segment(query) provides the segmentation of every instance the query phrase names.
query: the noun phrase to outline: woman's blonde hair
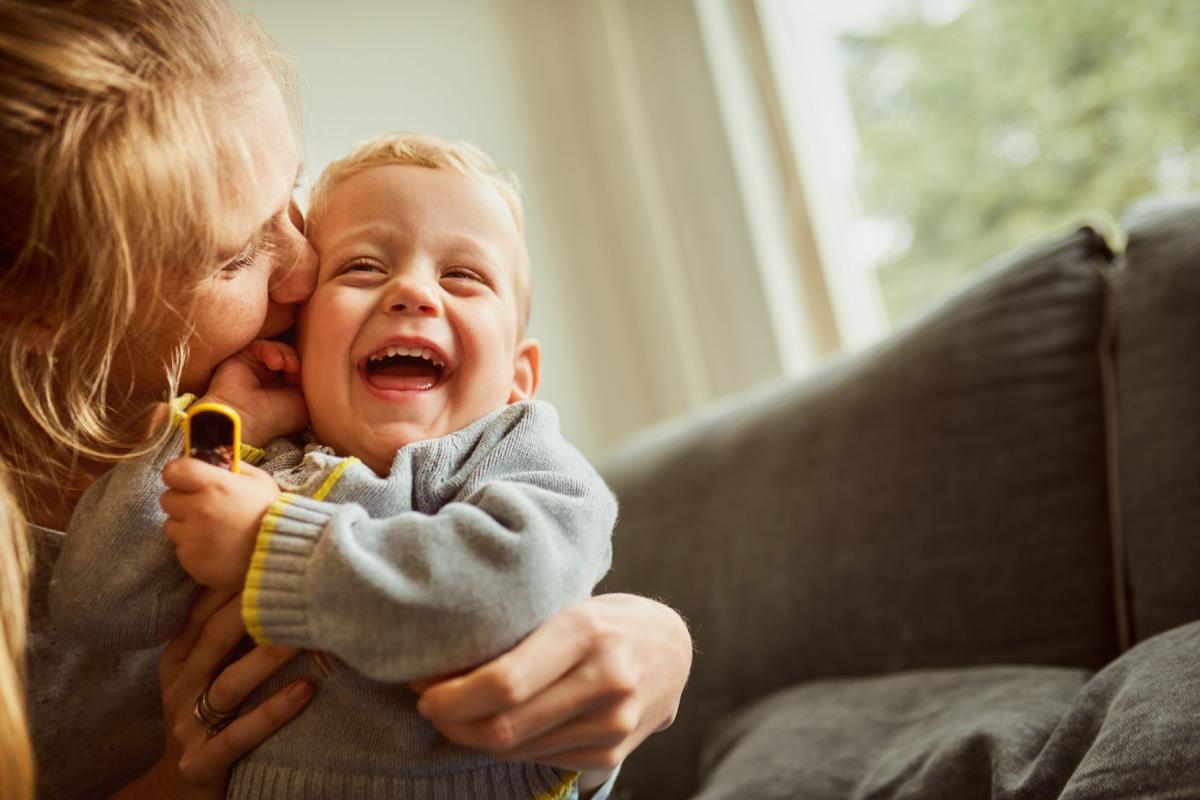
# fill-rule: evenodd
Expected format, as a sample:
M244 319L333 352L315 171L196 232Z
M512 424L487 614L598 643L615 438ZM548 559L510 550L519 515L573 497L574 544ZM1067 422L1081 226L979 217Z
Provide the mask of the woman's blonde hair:
M507 205L522 241L520 262L516 267L517 294L519 313L519 331L525 331L531 304L531 278L529 260L524 245L524 211L519 181L512 171L497 167L491 158L476 146L464 141L443 139L425 134L393 133L359 143L348 156L330 163L323 171L311 190L307 219L310 229L320 224L320 219L334 190L350 177L369 168L392 165L447 169L481 180L495 189Z
M34 764L26 717L23 671L26 636L27 578L30 562L27 530L20 513L9 491L2 463L0 466L0 797L22 800L33 797L34 777Z
M113 385L113 365L143 353L131 325L174 316L187 323L186 292L216 267L215 222L230 202L231 169L219 168L245 158L246 148L222 117L252 92L264 69L281 82L287 68L258 23L223 0L86 0L52 4L39 0L0 0L0 449L21 487L63 485L77 458L112 460L131 444L123 424L147 407L131 385ZM182 343L172 365L164 364L164 385L174 386L182 357Z

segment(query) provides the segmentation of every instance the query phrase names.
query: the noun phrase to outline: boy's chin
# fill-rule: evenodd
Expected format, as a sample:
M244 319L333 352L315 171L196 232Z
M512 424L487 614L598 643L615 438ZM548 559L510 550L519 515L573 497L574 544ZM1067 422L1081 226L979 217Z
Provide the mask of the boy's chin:
M410 444L442 436L441 431L435 431L423 426L405 424L401 426L391 426L374 437L369 447L360 448L358 452L352 453L369 466L378 474L385 475L389 473L397 451Z

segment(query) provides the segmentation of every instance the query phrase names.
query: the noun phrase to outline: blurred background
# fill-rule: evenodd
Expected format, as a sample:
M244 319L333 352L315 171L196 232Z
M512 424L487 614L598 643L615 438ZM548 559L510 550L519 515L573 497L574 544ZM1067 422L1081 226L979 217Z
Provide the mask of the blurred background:
M260 19L295 63L302 103L307 181L360 140L398 129L471 140L522 178L535 274L532 331L545 345L543 397L559 406L568 436L594 458L632 432L773 379L803 375L831 356L869 345L961 283L995 255L1101 215L1113 216L1144 194L1187 194L1200 187L1200 3L1195 0L450 0L350 0L337 4L239 0Z

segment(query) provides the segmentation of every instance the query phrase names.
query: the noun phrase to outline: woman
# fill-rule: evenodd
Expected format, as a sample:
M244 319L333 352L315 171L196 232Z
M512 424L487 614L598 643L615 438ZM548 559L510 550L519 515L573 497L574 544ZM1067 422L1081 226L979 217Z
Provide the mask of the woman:
M4 470L0 465L0 797L24 800L33 796L33 754L26 726L25 702L21 674L26 632L25 614L28 559L27 539L19 511L9 491Z
M30 714L43 797L95 797L118 790L121 797L221 796L228 767L300 711L312 688L293 684L211 737L195 711L202 696L213 710L232 709L295 651L261 646L228 666L225 658L244 633L236 597L202 594L187 624L162 653L108 654L87 651L58 636L45 613L45 585L71 511L91 480L157 430L168 391L202 391L216 365L255 338L282 333L312 286L315 261L291 195L299 165L281 92L286 70L259 28L221 0L86 0L68 5L12 0L0 4L0 355L8 375L0 383L0 455L10 463L37 544L31 597ZM584 771L584 789L597 786L643 738L672 721L690 662L690 638L677 614L643 598L616 595L594 598L549 620L514 650L465 676L426 688L422 706L447 738L506 757Z

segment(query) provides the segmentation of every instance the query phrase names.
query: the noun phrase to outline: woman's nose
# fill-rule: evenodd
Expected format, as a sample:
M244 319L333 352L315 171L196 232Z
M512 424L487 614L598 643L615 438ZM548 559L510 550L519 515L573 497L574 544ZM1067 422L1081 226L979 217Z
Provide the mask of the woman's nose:
M268 288L270 300L259 336L265 338L279 334L291 327L295 320L297 304L306 301L314 291L317 273L317 255L303 236L297 235L291 241L292 258L287 258L283 252L270 277L271 283Z
M281 269L286 271L274 284L270 291L270 299L276 304L295 304L307 300L314 290L317 273L317 255L306 239L299 237L296 246L296 256L290 265L281 265Z

